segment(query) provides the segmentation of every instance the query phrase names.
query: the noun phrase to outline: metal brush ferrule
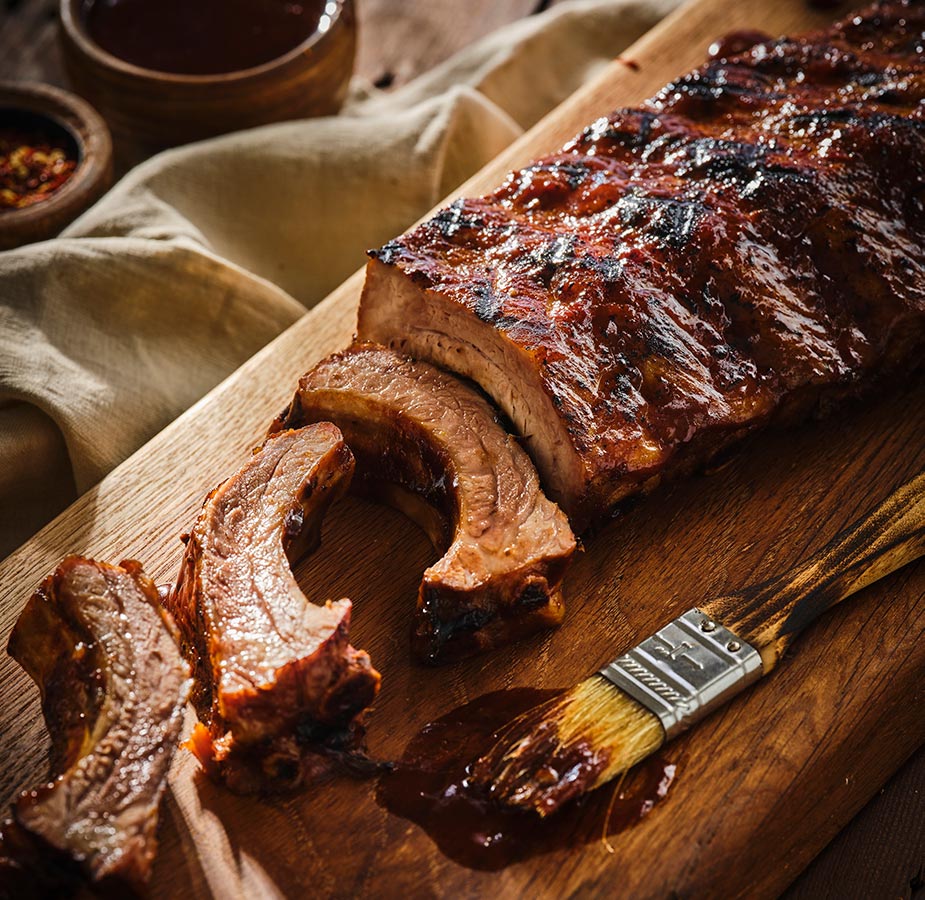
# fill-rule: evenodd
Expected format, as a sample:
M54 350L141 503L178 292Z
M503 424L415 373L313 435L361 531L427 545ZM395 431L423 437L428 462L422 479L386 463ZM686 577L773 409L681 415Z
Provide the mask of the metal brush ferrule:
M760 678L763 671L759 653L731 631L695 608L689 610L629 651L600 670L600 674L659 717L669 740Z

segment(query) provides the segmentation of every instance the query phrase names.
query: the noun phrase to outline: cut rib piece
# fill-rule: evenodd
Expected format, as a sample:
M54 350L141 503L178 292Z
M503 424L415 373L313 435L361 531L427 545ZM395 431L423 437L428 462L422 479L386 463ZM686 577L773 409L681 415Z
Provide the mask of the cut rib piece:
M564 514L542 494L534 467L525 452L498 422L497 415L477 392L450 375L377 346L360 345L326 359L303 377L290 407L270 430L330 419L340 427L358 460L358 478L367 490L391 502L422 523L444 556L423 574L413 629L413 648L419 659L434 662L465 656L562 622L561 580L576 544Z
M295 580L290 564L317 546L324 512L348 487L355 463L336 426L326 423L275 435L239 471L210 494L188 540L178 582L166 603L180 627L185 653L195 669L194 705L208 729L198 728L191 745L208 771L239 792L296 788L325 766L322 750L357 738L357 715L374 699L380 680L366 653L348 644L351 603L346 598L320 606L309 602Z
M189 670L178 650L176 629L159 604L157 590L136 562L126 561L117 567L74 556L66 558L35 592L14 627L7 649L41 689L43 714L52 740L50 762L53 781L33 791L26 791L13 805L13 820L5 826L0 848L0 896L62 896L78 877L114 893L140 890L148 878L155 853L158 808L183 724L183 711L191 685Z
M889 1L815 36L763 42L739 56L717 60L675 82L641 107L599 119L560 152L511 174L498 190L482 198L457 201L424 224L371 254L358 320L358 335L471 377L492 397L522 435L551 497L560 503L578 530L606 515L623 496L648 489L667 475L700 465L717 450L774 418L795 418L921 360L925 323L925 57L922 53L925 5Z

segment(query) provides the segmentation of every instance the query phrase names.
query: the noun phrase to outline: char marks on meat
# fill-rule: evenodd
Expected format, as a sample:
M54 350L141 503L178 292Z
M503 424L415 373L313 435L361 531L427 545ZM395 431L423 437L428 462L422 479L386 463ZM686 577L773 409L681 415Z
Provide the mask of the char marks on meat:
M358 460L358 480L368 491L391 502L422 523L444 555L423 574L413 629L413 648L418 657L431 663L464 656L562 622L561 580L576 543L564 514L543 495L534 466L525 452L500 424L496 413L479 393L451 375L374 345L359 345L323 361L303 377L290 407L273 428L297 426L310 421L329 420L337 424Z
M638 109L624 109L596 121L560 152L513 173L492 195L457 201L427 222L371 254L359 317L359 335L472 377L493 397L523 436L548 490L580 528L606 515L623 496L650 488L668 474L691 468L745 433L775 418L791 419L839 399L886 373L906 370L921 358L925 315L925 3L887 1L820 34L757 43L745 53L713 61L673 83Z
M9 640L9 651L41 689L43 714L51 737L51 782L18 798L0 841L0 897L64 896L82 880L118 895L140 890L148 877L155 852L158 807L183 724L183 712L190 687L190 672L178 649L176 628L159 603L157 590L135 562L127 561L117 567L74 556L66 558L38 589L19 618Z
M247 464L208 496L187 545L177 586L166 602L180 627L185 652L193 666L195 681L193 700L203 724L193 734L192 747L209 773L240 793L294 789L327 768L326 753L354 748L362 733L357 718L378 692L379 677L365 652L355 650L348 642L351 603L347 598L317 606L308 600L297 583L290 566L317 546L324 512L347 489L354 469L353 458L336 426L324 423L301 429L284 431L268 439Z

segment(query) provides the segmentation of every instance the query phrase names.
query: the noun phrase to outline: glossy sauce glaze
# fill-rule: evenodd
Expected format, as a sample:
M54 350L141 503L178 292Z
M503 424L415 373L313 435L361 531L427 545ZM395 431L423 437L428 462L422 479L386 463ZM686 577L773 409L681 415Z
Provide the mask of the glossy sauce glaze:
M710 45L708 53L710 59L725 59L748 51L758 44L770 41L771 37L764 32L748 29L740 29L728 33Z
M422 729L408 745L401 760L380 781L376 801L391 813L412 821L424 829L445 856L468 868L495 871L530 857L606 839L621 832L646 816L667 794L675 775L675 766L656 756L634 769L618 787L609 786L585 796L544 821L531 814L500 809L468 781L470 767L479 756L488 750L512 718L560 692L523 688L490 693L452 711Z
M84 21L91 38L106 51L132 64L152 70L178 74L197 75L220 74L252 68L280 57L306 40L317 31L325 9L325 0L163 0L87 0L83 8Z

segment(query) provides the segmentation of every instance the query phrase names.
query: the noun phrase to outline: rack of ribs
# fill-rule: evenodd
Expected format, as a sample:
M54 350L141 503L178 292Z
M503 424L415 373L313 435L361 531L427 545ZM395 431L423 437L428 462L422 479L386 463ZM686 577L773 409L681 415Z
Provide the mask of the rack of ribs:
M493 194L454 202L428 221L371 254L358 320L358 335L472 378L493 398L522 437L549 492L579 531L604 518L624 496L652 489L662 478L700 466L716 452L762 425L804 417L888 376L897 377L921 361L925 334L925 3L885 1L818 34L761 42L742 54L712 61L669 85L638 109L622 109L593 123L560 151L511 174Z
M126 561L118 567L71 555L47 577L25 607L11 634L8 650L40 687L44 717L52 741L50 755L51 781L37 789L24 792L14 804L12 821L5 823L0 841L0 898L68 896L83 881L116 897L140 891L148 878L155 853L158 809L183 723L183 713L190 688L190 671L179 652L175 626L159 604L158 591L136 562Z

